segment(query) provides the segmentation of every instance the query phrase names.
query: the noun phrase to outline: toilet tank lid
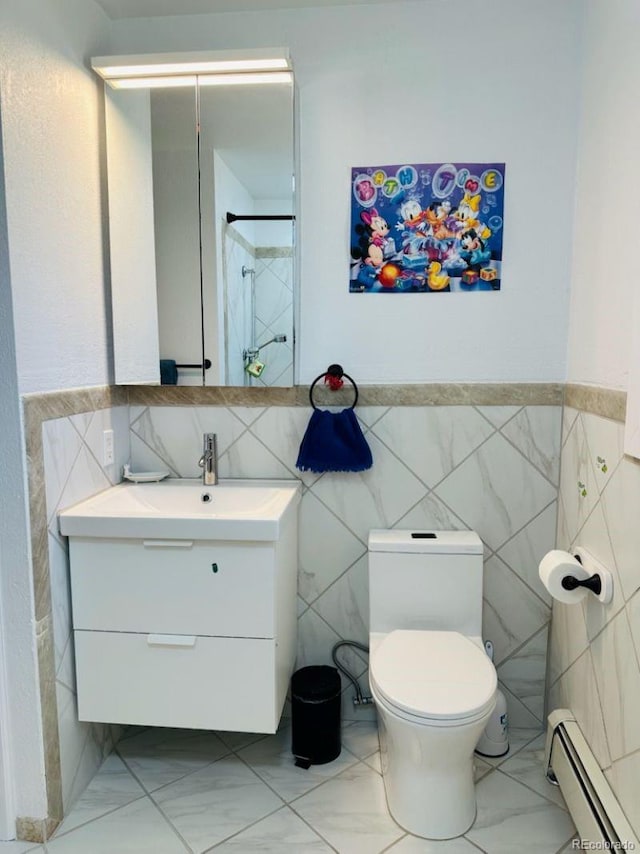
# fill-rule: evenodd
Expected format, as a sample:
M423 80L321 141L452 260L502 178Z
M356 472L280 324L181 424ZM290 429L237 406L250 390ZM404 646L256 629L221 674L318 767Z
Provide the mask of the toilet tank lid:
M400 530L370 530L368 541L369 551L376 552L432 553L465 554L483 554L483 544L476 531L442 531L418 529Z

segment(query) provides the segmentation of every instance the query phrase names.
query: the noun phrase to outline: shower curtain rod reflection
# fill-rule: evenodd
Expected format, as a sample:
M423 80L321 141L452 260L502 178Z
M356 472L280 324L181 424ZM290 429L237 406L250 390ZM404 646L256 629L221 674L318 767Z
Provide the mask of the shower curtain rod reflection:
M227 223L230 224L236 221L290 221L295 220L295 215L237 215L227 211L226 218Z

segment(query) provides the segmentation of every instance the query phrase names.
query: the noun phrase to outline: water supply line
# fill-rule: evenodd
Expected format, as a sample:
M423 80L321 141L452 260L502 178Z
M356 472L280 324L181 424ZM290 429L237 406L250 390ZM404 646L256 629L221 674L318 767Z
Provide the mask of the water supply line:
M344 646L352 646L369 654L369 647L358 642L347 640L343 640L336 643L332 649L332 659L335 665L353 685L355 692L353 700L353 706L367 705L371 705L375 702L371 696L363 696L357 679L344 665L339 662L337 655L337 651Z

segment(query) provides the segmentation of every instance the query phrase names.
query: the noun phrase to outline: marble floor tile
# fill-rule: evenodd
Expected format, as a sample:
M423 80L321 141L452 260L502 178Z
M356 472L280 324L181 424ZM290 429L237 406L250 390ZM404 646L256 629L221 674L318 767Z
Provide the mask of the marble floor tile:
M44 854L44 849L41 845L36 845L32 842L16 841L0 841L0 854L28 854Z
M379 774L382 774L381 757L380 750L363 760L366 764Z
M295 766L291 748L291 728L285 725L276 735L268 737L239 751L238 755L275 791L287 802L299 797L356 762L356 758L344 747L339 757L332 762L320 765L313 765L307 770Z
M228 756L154 793L153 798L167 818L195 852L202 852L282 807L282 801L251 769L235 756Z
M124 728L121 736L119 742L126 740L149 730L150 727L138 725L128 725L124 727Z
M404 831L390 818L387 808L383 781L377 773L361 762L292 803L292 808L341 854L375 854L384 850L403 835Z
M343 724L342 733L342 743L350 752L360 759L364 759L370 756L379 750L378 733L377 723L371 722L357 722L352 722Z
M149 792L153 791L205 766L229 753L229 749L215 734L203 731L156 728L151 728L118 744L118 752L129 768Z
M395 824L387 809L375 723L352 722L343 724L343 751L338 761L306 770L295 768L290 750L290 723L286 721L276 736L239 733L211 733L165 729L130 730L118 747L151 783L174 777L147 796L116 752L108 759L70 815L46 847L46 854L212 854L224 852L279 854L336 851L340 854L377 854L388 851L400 854L471 854L478 850L491 854L555 854L568 844L574 828L566 811L551 801L542 769L543 736L538 729L511 728L509 755L494 759L474 758L478 803L477 821L464 838L435 842L414 837ZM45 854L45 848L31 843L0 843L0 854ZM236 750L215 760L217 750ZM282 802L285 797L292 799L288 807ZM126 798L137 798L122 806Z
M449 840L428 840L407 834L404 838L387 849L388 854L479 854L479 849L464 838L460 838Z
M352 702L354 694L353 690L350 686L343 691L342 700L342 716L343 720L374 723L377 722L377 713L374 705L369 705L354 707Z
M288 851L294 854L322 854L333 850L287 806L253 825L249 828L215 847L214 852L222 854L250 854L255 851L264 854L283 854Z
M145 797L109 814L47 842L47 854L176 854L184 854L189 850L149 798Z
M509 739L509 750L506 755L499 757L492 757L475 755L475 760L480 760L494 767L498 766L512 757L539 735L540 735L540 728L534 729L510 727L508 735Z
M112 754L106 760L57 830L56 836L60 835L144 796L145 792L116 753Z
M228 731L216 731L216 736L234 752L266 737L261 733L236 732Z
M638 797L638 781L640 781L640 752L635 752L613 763L611 768L604 774L618 798L621 807L631 825L637 832L640 827L640 801Z
M479 782L476 788L477 804L477 816L474 825L466 835L468 839L490 854L555 854L572 836L575 831L568 813L496 769Z
M545 776L544 759L546 735L542 734L523 748L514 756L502 763L500 770L532 789L549 800L566 809L566 805L558 787L549 783Z
M474 781L477 782L493 770L493 766L479 757L474 755Z

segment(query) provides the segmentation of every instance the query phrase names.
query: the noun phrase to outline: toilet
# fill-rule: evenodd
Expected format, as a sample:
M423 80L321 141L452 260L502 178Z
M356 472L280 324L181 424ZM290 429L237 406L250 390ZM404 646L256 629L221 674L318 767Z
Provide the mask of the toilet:
M497 676L493 663L485 653L481 637L482 607L483 547L479 536L473 531L444 531L372 530L369 536L370 656L370 684L378 715L383 776L389 809L396 822L412 834L431 839L448 839L464 834L474 822L476 811L473 763L474 750L496 704Z

